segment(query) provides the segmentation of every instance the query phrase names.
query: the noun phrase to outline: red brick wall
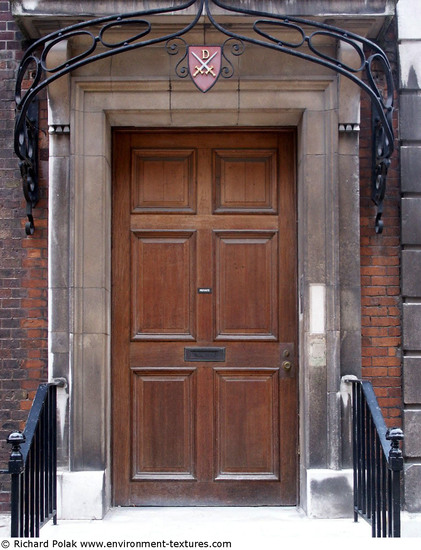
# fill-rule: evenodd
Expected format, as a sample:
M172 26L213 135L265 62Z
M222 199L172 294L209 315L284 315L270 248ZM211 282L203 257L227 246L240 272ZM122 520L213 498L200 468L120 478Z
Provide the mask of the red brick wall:
M384 229L381 235L375 234L374 221L376 210L370 198L371 160L371 104L364 93L362 99L360 154L361 260L362 309L362 377L371 380L388 426L398 426L401 422L402 391L401 350L401 309L400 286L400 184L398 166L398 155L395 151L387 180L387 188L383 212ZM382 45L386 52L394 70L396 83L396 39L395 28L392 23ZM397 133L398 108L394 115L395 136ZM395 92L395 106L398 99Z
M33 237L26 237L24 229L25 206L17 160L13 150L14 104L14 89L17 67L22 56L22 38L10 14L10 1L0 1L0 467L4 468L7 464L9 449L5 439L12 429L22 428L27 417L34 393L40 381L45 380L47 373L47 196L45 180L41 180L41 199L35 211L37 229ZM0 476L0 512L9 508L8 480L6 476ZM45 159L45 134L42 133L40 157ZM40 108L41 118L46 118L45 101Z

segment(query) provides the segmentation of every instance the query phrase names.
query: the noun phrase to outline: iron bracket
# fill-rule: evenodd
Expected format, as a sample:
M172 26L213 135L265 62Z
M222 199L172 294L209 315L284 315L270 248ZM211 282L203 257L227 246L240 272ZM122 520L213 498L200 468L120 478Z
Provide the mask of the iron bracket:
M26 234L34 233L34 223L32 211L38 200L38 177L36 120L32 109L38 93L53 81L78 68L106 57L154 44L164 43L169 54L178 54L177 39L192 30L204 13L214 28L229 37L224 46L231 39L231 53L238 56L243 52L245 43L257 45L300 58L326 67L354 82L371 98L373 116L372 133L373 154L371 191L373 200L377 207L376 232L381 233L383 229L382 216L387 174L394 147L394 134L392 122L394 90L391 67L386 55L377 44L352 32L312 20L248 9L239 1L225 2L221 0L187 0L176 5L108 16L81 22L56 31L34 42L26 51L18 69L15 95L16 109L14 143L14 150L19 159L27 208ZM48 66L47 57L52 48L60 42L81 36L90 42L84 51L69 58L66 62L54 67ZM191 22L168 34L150 38L156 20L149 19L156 15L184 12L190 8L194 9ZM328 37L354 48L360 60L359 66L354 67L344 64L337 58L322 51L317 45L317 37ZM241 24L250 26L248 33L238 34L233 27L218 20L213 11L214 7L221 8L225 13L242 15ZM125 27L130 33L123 41L112 40L111 31ZM224 54L227 64L221 75L228 79L234 72L231 63ZM174 70L181 79L188 75L182 63L185 55ZM380 70L385 75L385 86L379 86L376 81L376 70ZM289 37L283 41L279 36L284 30L295 34L295 41ZM24 89L23 83L28 81L28 72L30 84L29 88ZM135 31L130 35L131 26Z

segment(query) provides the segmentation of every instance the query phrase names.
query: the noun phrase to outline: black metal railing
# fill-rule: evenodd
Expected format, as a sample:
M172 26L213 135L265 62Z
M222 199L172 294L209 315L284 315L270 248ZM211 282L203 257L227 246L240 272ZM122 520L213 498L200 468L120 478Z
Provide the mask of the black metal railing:
M57 520L57 443L56 417L56 392L58 383L46 383L39 386L23 433L18 431L11 433L7 440L12 446L8 469L5 473L11 474L11 537L38 537L40 529L44 524L52 518L55 524Z
M372 537L401 537L401 523L400 519L401 505L401 473L403 469L403 459L399 444L404 437L401 429L397 428L391 429L387 428L371 383L367 381L355 380L349 380L353 385L353 459L354 481L354 521L358 521L358 516L363 517L372 525Z

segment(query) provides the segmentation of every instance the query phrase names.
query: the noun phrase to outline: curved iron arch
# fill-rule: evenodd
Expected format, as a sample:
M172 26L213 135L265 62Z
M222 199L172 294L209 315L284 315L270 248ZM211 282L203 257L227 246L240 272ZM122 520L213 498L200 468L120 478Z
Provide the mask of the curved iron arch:
M179 52L174 40L189 32L198 22L202 14L206 14L212 26L239 44L250 43L291 55L324 66L350 79L370 96L373 113L372 140L373 150L371 192L373 200L377 207L375 226L377 233L381 233L383 228L382 214L387 174L394 148L394 134L392 121L394 88L390 64L383 50L373 42L356 34L333 26L302 18L249 9L219 0L180 0L180 4L176 5L97 18L72 25L50 34L34 42L24 54L17 73L15 94L16 110L14 140L14 150L19 159L28 219L25 229L27 234L33 234L35 228L32 211L38 200L37 127L31 108L38 93L52 82L79 67L116 54L158 43L166 43L168 52L174 54ZM155 15L186 11L189 7L194 9L191 22L172 33L153 38L149 37L154 25L148 18ZM358 55L361 63L359 67L351 67L342 63L337 59L318 50L315 40L319 36L327 36L352 46ZM47 54L56 45L75 36L83 36L89 39L90 43L84 52L70 58L64 63L56 67L47 67ZM254 35L239 34L221 23L213 12L213 7L218 7L226 12L244 15L255 20L250 25ZM136 33L121 42L110 42L107 38L107 31L123 26L129 28L136 25ZM273 28L294 31L299 38L294 41L284 41L272 33ZM375 64L380 65L386 80L385 93L376 83L373 72ZM28 70L32 70L32 84L27 90L22 91L22 83ZM179 69L180 61L175 72L182 77L187 76L184 68ZM243 49L238 45L234 55L240 55ZM105 50L95 53L99 46ZM233 71L227 70L226 75L231 75Z

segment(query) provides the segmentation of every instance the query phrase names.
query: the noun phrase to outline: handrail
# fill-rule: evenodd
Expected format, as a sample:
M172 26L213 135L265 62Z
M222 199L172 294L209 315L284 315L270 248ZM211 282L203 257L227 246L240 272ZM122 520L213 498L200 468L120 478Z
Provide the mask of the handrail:
M33 402L25 428L23 433L18 431L12 432L6 440L12 447L7 473L11 474L11 537L38 537L41 527L52 518L55 525L57 521L57 440L56 417L56 391L61 382L57 382L41 384L38 389Z
M400 487L403 464L402 452L399 447L399 443L404 437L402 430L398 428L388 429L385 422L371 383L356 379L347 379L352 385L353 464L354 480L354 521L358 521L358 516L363 517L372 525L372 537L400 537L401 531L400 511L401 507Z

